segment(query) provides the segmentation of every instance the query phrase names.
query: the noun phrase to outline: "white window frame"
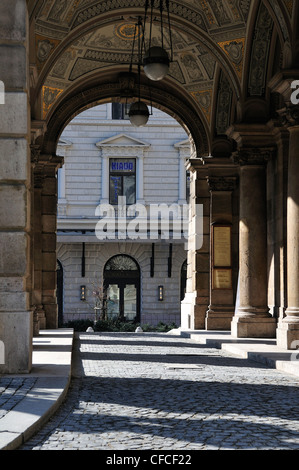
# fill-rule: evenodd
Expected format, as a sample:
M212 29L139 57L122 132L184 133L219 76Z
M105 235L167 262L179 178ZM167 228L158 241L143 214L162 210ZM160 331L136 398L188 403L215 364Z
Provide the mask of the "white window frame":
M100 204L109 204L109 162L110 158L115 158L119 159L136 158L136 204L144 204L144 164L145 150L149 148L149 145L143 144L132 144L125 145L117 144L113 145L113 143L102 143L100 142L95 145L101 149L102 165L102 174L101 197Z

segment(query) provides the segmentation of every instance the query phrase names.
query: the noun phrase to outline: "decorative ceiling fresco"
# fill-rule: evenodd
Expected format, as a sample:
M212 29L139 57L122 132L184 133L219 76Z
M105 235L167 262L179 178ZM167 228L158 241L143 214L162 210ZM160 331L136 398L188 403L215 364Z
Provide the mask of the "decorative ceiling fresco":
M265 89L267 65L275 25L273 14L277 17L276 25L280 26L279 34L288 42L288 21L291 17L293 8L293 0L272 1L266 2L272 6L272 16L263 2L244 0L177 0L169 2L172 28L173 58L168 79L175 86L180 87L194 101L208 127L213 125L217 133L223 134L229 124L233 110L232 99L238 100L245 83L247 96L263 96ZM100 79L101 74L112 67L128 68L130 63L134 36L134 26L138 16L144 7L144 0L43 0L34 3L33 14L35 41L35 85L41 97L41 119L47 120L49 113L60 98L76 84L93 74L98 73ZM154 22L153 33L154 41L159 44L161 34L157 15ZM254 16L254 24L249 28L248 24L250 16ZM165 34L166 49L170 38ZM244 80L244 67L250 68L246 72L246 80ZM250 48L247 42L250 36ZM251 55L246 60L246 53Z

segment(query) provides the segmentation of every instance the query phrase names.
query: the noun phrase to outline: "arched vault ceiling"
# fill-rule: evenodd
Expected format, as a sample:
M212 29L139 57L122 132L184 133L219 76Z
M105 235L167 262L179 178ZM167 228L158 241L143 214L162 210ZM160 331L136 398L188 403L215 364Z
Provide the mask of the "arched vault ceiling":
M145 0L43 0L36 2L28 1L29 7L34 27L34 54L31 53L35 99L40 94L40 118L45 120L55 103L81 81L98 72L100 81L101 74L110 67L120 67L127 71L130 61L133 37L133 26L137 16L143 13ZM249 28L249 20L252 16L256 22L258 6L263 3L255 0L170 0L170 9L174 55L168 80L181 89L192 99L209 126L213 118L213 108L221 98L216 90L223 90L223 96L239 99L244 81L244 71L250 61L246 59L248 33L254 31L254 27ZM287 40L288 34L287 17L291 17L293 0L281 0L282 9L270 0L267 2L267 15L276 15L277 23L281 24L281 32ZM157 20L153 32L154 39L158 44L161 34ZM267 46L269 50L271 38L269 36ZM166 34L166 45L170 39Z

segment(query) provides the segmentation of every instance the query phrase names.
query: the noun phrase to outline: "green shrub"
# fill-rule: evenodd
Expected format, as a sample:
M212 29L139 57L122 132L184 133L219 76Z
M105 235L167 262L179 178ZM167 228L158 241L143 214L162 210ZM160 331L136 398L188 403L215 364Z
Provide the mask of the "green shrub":
M92 327L94 331L105 332L134 332L138 326L141 326L143 332L167 332L174 328L178 327L173 323L168 325L160 321L157 326L153 326L149 324L142 324L131 322L126 322L118 320L98 320L95 326L93 321L88 319L84 320L80 320L73 320L66 323L63 327L69 328L73 328L75 332L85 332L88 327Z
M92 320L86 319L87 320L80 319L82 320L76 320L68 321L66 324L62 325L66 328L70 328L74 329L75 332L79 332L86 331L88 327L92 327L94 326L94 322Z

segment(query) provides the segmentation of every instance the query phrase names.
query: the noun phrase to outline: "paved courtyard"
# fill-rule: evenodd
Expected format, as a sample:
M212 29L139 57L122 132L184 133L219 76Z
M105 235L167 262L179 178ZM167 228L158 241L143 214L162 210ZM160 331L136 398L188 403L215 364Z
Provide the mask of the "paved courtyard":
M185 338L161 334L96 333L92 334L82 333L75 339L72 383L66 400L57 413L42 430L23 446L21 450L138 450L176 451L240 449L265 450L299 450L299 377L284 374L261 364L234 357L222 351L205 347Z

